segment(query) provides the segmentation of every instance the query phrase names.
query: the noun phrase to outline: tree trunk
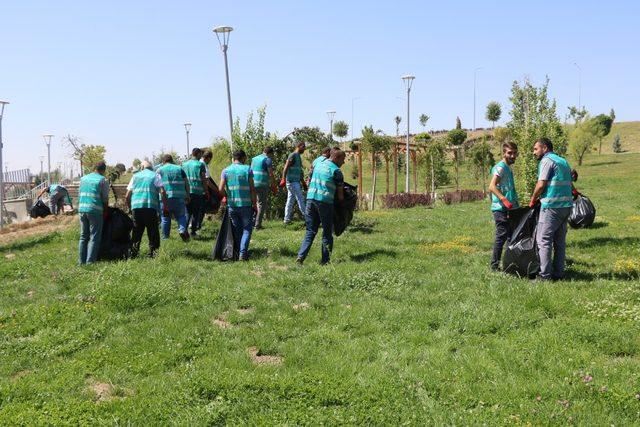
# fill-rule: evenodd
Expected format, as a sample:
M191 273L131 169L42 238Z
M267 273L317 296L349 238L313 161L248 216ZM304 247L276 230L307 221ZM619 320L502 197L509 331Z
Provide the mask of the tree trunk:
M433 156L431 153L430 157L431 165L431 189L432 195L435 195L435 182L434 165Z
M389 158L388 151L385 155L385 162L386 182L386 194L388 195L390 192L390 177L389 162Z
M398 186L398 160L397 141L394 145L393 150L393 176L394 194L397 194Z
M363 170L362 163L362 149L361 145L362 144L358 145L357 161L358 167L358 200L360 204L363 197L364 192L363 194L362 174Z
M373 160L373 174L372 193L371 206L371 210L374 210L375 208L376 185L377 179L377 169L375 153L372 154Z
M458 162L459 154L458 149L456 146L454 154L455 160L456 180L456 191L459 192L459 160Z
M417 188L418 190L417 183L418 176L417 165L417 151L414 151L412 156L413 168L414 178L413 176L414 189L414 193L418 193Z

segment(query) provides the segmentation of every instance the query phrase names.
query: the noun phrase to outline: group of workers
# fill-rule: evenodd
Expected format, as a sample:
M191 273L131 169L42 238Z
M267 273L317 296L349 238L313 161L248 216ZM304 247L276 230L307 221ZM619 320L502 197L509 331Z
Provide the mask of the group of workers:
M567 160L554 152L552 142L547 138L540 138L534 143L533 154L539 162L537 182L529 204L530 209L541 203L535 235L540 264L539 280L562 280L565 275L565 263L567 224L575 198L579 195L573 184L578 175L571 168ZM512 142L505 142L502 147L502 159L493 168L489 189L492 194L491 209L495 220L496 230L491 266L492 270L498 270L503 249L511 234L510 223L508 217L509 211L519 207L519 203L513 175L512 166L518 157L518 146Z
M233 162L223 170L218 187L209 176L208 165L212 158L212 151L193 148L190 159L177 166L170 154L162 156L162 164L155 169L147 160L141 163L139 172L134 173L127 187L126 202L132 213L133 221L131 256L137 257L142 237L146 229L149 241L149 255L153 257L160 246L160 240L169 238L172 218L177 221L179 236L186 242L197 234L202 225L206 204L213 197L225 202L231 222L234 239L239 245L239 258L246 261L249 257L249 244L253 229L261 229L265 212L269 205L269 193L276 194L278 185L274 173L273 148L267 146L260 155L256 156L247 164L247 155L242 149L232 153ZM343 200L343 176L339 168L344 164L345 153L337 147L327 147L313 163L305 182L301 156L306 149L305 142L299 142L286 161L279 185L288 191L284 222L289 225L293 216L293 208L296 201L305 218L306 232L297 257L298 264L304 262L320 226L322 226L322 264L329 263L333 243L333 214L334 202ZM79 264L89 264L98 259L103 224L108 218L108 182L105 177L106 163L99 162L92 173L82 177L80 183L78 212L80 216ZM307 191L306 200L302 192L303 187Z

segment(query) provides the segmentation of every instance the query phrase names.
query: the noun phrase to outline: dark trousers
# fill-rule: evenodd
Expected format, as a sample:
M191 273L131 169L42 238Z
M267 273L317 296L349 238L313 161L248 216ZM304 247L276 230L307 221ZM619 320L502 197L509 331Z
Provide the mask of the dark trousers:
M201 213L204 208L204 195L190 194L190 200L187 206L187 227L191 226L190 227L192 233L196 231L200 228L201 224Z
M145 230L146 229L149 242L149 256L153 256L155 252L160 246L160 238L158 222L158 214L156 209L150 208L140 208L138 209L133 209L133 215L134 227L132 233L132 257L136 257L139 253L141 240Z
M306 225L306 233L298 254L298 258L304 260L307 256L318 230L321 224L323 229L322 238L322 245L321 250L322 256L321 263L325 264L329 262L333 244L333 204L320 202L315 200L310 199L306 201L305 217Z
M504 245L509 241L512 230L510 228L506 212L500 211L493 211L493 214L496 227L496 231L491 264L491 269L498 269L499 267Z

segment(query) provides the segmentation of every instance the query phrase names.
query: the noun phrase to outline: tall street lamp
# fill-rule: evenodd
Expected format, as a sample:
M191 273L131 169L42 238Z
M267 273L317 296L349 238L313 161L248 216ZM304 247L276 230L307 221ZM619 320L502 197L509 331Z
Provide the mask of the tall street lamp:
M407 91L407 109L406 122L407 126L406 137L406 167L405 188L405 192L408 193L410 192L409 163L410 165L410 145L409 141L410 135L410 93L415 76L411 75L406 75L401 77L404 83L405 87Z
M43 166L44 156L39 156L40 164L40 179L42 182L43 178Z
M190 141L189 139L190 131L192 124L188 122L183 124L186 133L187 153L187 158L191 155L190 148Z
M581 108L581 67L576 63L578 62L574 62L573 64L578 70L578 109L580 112Z
M3 215L4 209L4 176L2 172L2 152L3 148L2 131L2 121L5 105L9 104L9 102L0 100L0 228L2 228L4 223L4 219Z
M353 136L354 118L354 101L355 101L362 98L360 97L354 97L353 99L352 97L351 108L351 139L353 142Z
M42 136L47 146L47 152L48 172L48 184L51 185L51 165L50 150L50 146L51 140L54 135L50 134L46 134Z
M229 26L218 26L213 29L213 31L216 35L223 53L224 58L226 82L228 109L230 132L230 148L233 153L233 142L232 138L233 130L233 126L232 111L230 89L228 65L227 53L228 47L228 43L230 34L233 28Z
M326 112L326 113L329 119L330 124L329 129L330 130L329 134L331 139L333 140L333 122L336 111L334 110L330 110Z
M481 70L484 67L478 67L474 69L474 81L473 102L473 129L475 132L476 128L476 91L477 75L477 71Z

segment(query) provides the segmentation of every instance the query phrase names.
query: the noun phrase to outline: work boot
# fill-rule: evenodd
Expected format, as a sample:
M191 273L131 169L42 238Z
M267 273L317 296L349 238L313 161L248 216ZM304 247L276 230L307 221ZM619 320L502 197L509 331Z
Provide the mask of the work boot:
M186 231L182 233L179 233L180 237L182 238L183 242L188 242L190 240L190 236L188 232Z

